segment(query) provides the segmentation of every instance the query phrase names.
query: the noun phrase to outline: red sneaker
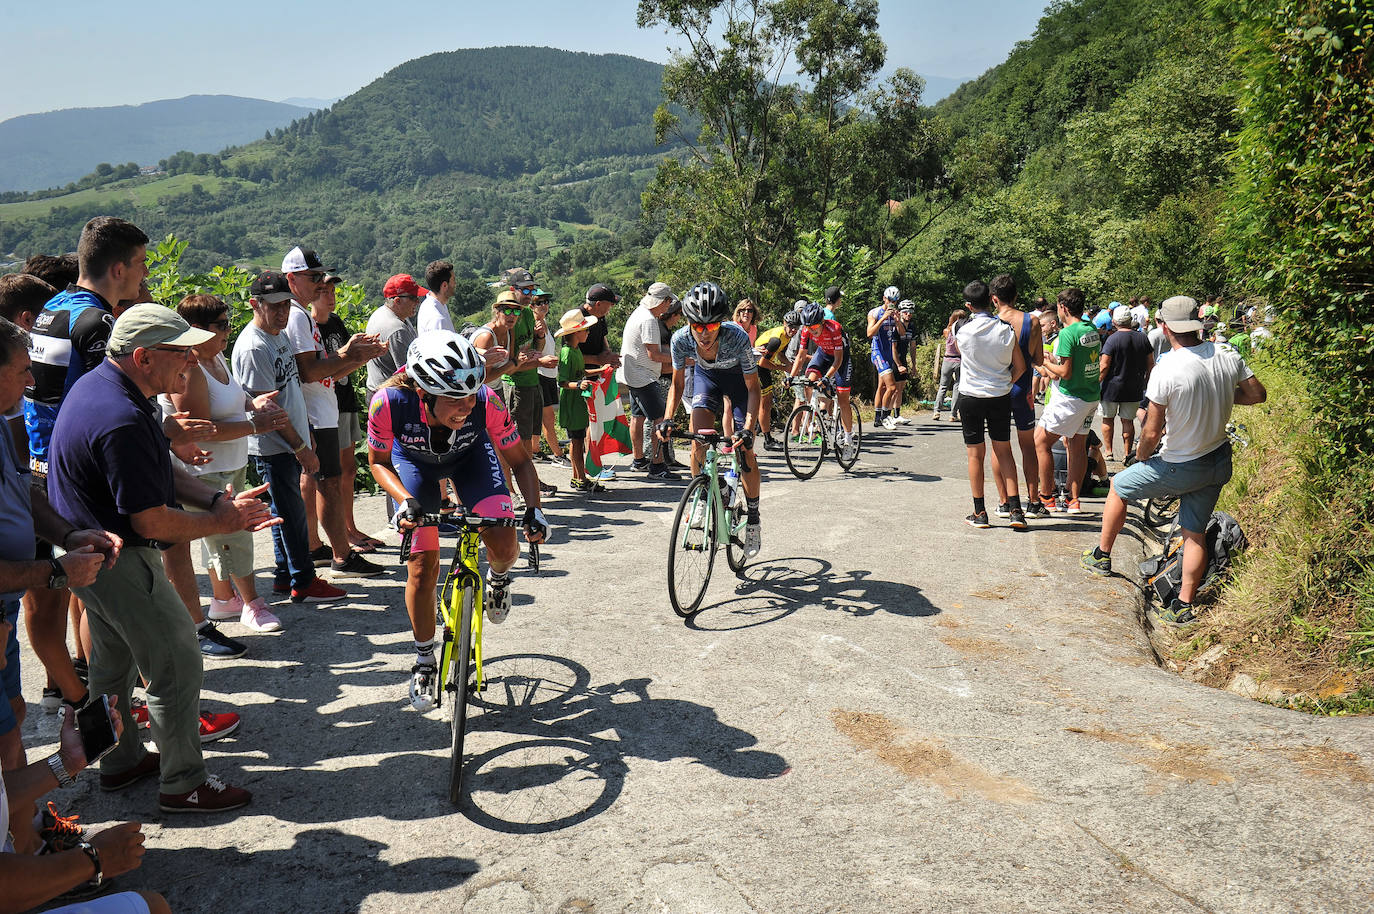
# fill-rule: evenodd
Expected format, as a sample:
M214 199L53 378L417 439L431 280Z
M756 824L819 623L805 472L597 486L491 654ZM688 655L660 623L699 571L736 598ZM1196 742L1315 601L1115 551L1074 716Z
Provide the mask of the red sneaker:
M130 712L138 728L145 729L150 727L150 716L145 700L140 698L133 698L131 702Z
M205 743L221 739L231 735L238 729L241 723L241 717L235 713L214 713L201 711L199 724L200 742Z
M328 583L320 578L316 578L305 589L291 588L291 602L296 603L310 602L315 603L336 601L345 597L347 592Z
M159 807L163 812L174 813L219 812L241 808L251 802L252 794L246 790L227 785L216 776L210 775L204 783L184 793L174 794L159 793Z

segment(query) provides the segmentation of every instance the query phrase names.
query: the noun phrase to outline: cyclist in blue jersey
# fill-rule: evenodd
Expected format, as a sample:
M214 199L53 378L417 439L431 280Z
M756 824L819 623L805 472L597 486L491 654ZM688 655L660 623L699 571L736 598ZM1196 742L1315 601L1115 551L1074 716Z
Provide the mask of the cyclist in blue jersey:
M413 530L405 600L415 641L416 661L411 671L410 700L415 710L426 711L436 706L435 593L439 569L437 528L416 526L421 516L440 512L442 479L450 479L467 514L509 519L515 516L502 470L503 459L525 498L523 525L527 542L539 543L547 536L548 524L540 508L538 477L514 423L500 396L482 383L487 369L483 356L467 339L449 331L433 330L416 339L409 347L405 368L376 391L370 405L367 432L370 464L376 482L401 506L396 522L401 531ZM509 570L520 555L514 527L482 528L488 563L486 613L492 624L506 620L511 604Z
M896 427L895 411L899 404L897 378L902 361L896 354L896 338L905 332L905 325L898 312L899 290L894 286L888 286L884 293L883 304L868 312L866 333L871 342L871 360L878 375L875 399L875 422L890 430Z
M690 428L697 432L714 430L728 396L736 431L732 438L739 461L747 509L744 552L752 558L761 548L759 504L760 476L753 446L761 396L755 353L746 330L727 320L731 313L729 300L723 290L713 282L696 284L682 299L682 309L689 325L674 332L671 342L673 374L664 415L672 418L683 395L687 371L693 372L693 392L690 411ZM693 476L700 472L706 447L694 440L690 463ZM667 441L676 423L670 418L659 425L660 439Z
M914 350L915 328L914 314L915 306L911 300L905 299L899 303L897 311L903 330L894 337L894 352L896 359L894 379L896 385L895 404L893 417L897 424L910 424L910 420L900 414L904 398L905 388L912 374L912 365L908 362Z

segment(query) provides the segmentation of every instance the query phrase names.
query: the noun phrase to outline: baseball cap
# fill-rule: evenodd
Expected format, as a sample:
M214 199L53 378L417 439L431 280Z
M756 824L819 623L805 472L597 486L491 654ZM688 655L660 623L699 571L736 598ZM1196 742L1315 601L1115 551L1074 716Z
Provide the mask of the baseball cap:
M324 283L330 285L336 285L342 283L343 279L341 276L333 273L328 273L323 280Z
M621 298L605 285L600 283L590 286L586 294L586 302L592 302L601 301L618 302Z
M1127 325L1131 323L1132 319L1131 309L1128 306L1117 303L1110 313L1112 322L1119 325Z
M514 267L504 271L501 276L501 281L503 285L520 287L523 286L535 286L533 275L527 269L519 267Z
M646 293L646 297L657 301L661 301L670 299L676 301L677 297L671 288L666 282L658 281L650 285Z
M291 249L283 259L281 273L289 273L312 271L318 271L327 272L315 251L297 246Z
M128 355L138 348L151 348L157 346L182 346L189 347L199 345L214 337L211 331L193 328L175 312L161 304L140 304L129 308L114 323L106 348L108 353L115 356Z
M1167 326L1170 331L1177 333L1197 332L1203 330L1203 324L1199 317L1198 303L1193 298L1186 296L1174 296L1161 303L1158 312L1158 320Z
M397 274L389 278L384 287L383 294L385 298L390 299L405 296L421 297L421 289L410 274Z
M286 278L282 272L268 270L261 273L250 285L250 296L260 302L271 304L275 304L288 300L293 297Z
M838 285L832 285L825 290L824 294L824 298L827 303L834 304L838 299L842 297L843 293L841 289Z

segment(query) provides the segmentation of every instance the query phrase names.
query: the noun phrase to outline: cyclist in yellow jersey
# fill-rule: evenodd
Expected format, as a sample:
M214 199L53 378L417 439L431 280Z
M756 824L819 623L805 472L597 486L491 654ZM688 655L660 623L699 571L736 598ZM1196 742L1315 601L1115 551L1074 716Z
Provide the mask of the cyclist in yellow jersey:
M764 440L764 450L775 451L782 450L783 444L772 437L771 430L774 372L788 373L790 366L786 359L786 352L793 337L800 328L800 317L795 308L784 315L783 324L762 333L756 338L754 350L757 358L761 392L759 412L759 427L765 431Z

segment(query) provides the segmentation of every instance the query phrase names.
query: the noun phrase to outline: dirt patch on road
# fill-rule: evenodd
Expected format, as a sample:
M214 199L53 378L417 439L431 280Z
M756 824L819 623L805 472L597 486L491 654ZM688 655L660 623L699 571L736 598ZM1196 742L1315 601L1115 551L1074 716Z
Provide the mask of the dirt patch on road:
M1015 654L1015 651L1002 642L990 639L971 637L961 637L945 636L939 640L962 655L971 659L990 660L1004 659Z
M1162 775L1181 779L1189 782L1202 781L1215 785L1234 782L1233 776L1217 766L1212 758L1212 750L1204 746L1182 743L1170 743L1153 734L1127 734L1101 729L1067 728L1067 732L1078 734L1101 741L1145 750L1148 754L1141 760L1146 767Z
M1033 789L1015 778L997 776L956 755L938 739L922 738L881 714L837 709L831 712L832 721L838 730L860 748L874 753L880 762L912 779L928 782L952 796L960 796L969 790L997 803L1024 804L1037 800Z
M1302 746L1279 749L1280 754L1301 766L1304 774L1335 778L1355 783L1372 783L1374 779L1355 754L1338 750L1323 746Z

